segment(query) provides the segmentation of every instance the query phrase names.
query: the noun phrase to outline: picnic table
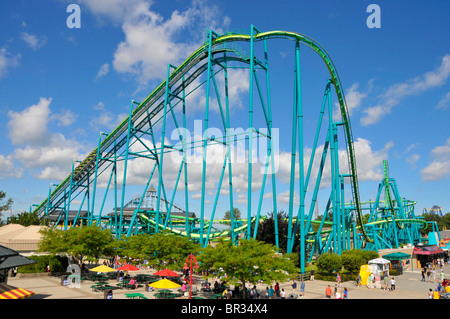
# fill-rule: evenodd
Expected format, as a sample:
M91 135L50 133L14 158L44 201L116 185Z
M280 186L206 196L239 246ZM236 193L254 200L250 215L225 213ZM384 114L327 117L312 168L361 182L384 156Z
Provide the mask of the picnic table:
M159 299L172 299L177 297L179 295L169 292L171 293L162 294L164 293L155 293L154 296Z
M117 283L116 285L121 288L130 289L134 289L135 287L135 286L130 284L129 281L127 282L122 281L122 282Z
M108 285L106 282L98 282L94 284L89 287L92 288L93 291L97 291L102 289L101 288Z
M93 282L94 281L98 281L102 282L103 280L103 282L108 280L110 278L106 275L100 274L96 274L92 275L92 277Z
M129 293L125 294L126 298L129 299L148 299L141 293Z

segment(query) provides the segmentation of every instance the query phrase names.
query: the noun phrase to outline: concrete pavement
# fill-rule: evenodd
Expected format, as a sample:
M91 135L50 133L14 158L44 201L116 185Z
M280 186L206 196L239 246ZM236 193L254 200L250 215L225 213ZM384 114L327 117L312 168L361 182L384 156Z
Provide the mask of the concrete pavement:
M354 281L340 283L342 284L339 288L341 295L345 286L347 288L349 299L427 299L427 294L430 288L434 290L438 284L434 283L422 282L420 270L416 270L413 272L405 272L403 275L395 276L396 282L396 290L392 292L374 288L370 289L364 286L357 287ZM45 276L16 276L8 279L8 284L16 287L28 289L37 293L30 299L104 299L104 292L95 292L89 287L94 283L88 280L82 282L80 288L71 288L67 286L61 286L59 277ZM325 299L325 288L330 284L333 290L336 283L318 280L305 282L305 297L298 300L307 299ZM293 292L299 294L300 290L300 282L297 282L297 289L293 291L291 282L280 283L280 288L285 289L287 297ZM125 294L132 292L129 290L117 289L113 291L113 299L126 299ZM138 288L135 292L139 292L149 299L155 299L154 292L147 292L142 288ZM444 270L446 278L450 278L450 265L445 265ZM257 287L259 291L263 293L267 286L266 284L258 284ZM115 280L110 280L110 283L115 286ZM145 271L139 271L132 274L145 273ZM177 299L187 299L187 297L180 297ZM200 291L199 296L203 295Z

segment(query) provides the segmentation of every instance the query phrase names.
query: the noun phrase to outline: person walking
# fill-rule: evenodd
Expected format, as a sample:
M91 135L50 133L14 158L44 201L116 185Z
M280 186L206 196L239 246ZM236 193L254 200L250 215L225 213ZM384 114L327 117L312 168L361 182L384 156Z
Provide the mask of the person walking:
M338 272L336 278L337 283L337 287L340 287L341 279L340 275L339 274Z
M311 269L310 276L310 280L313 281L314 281L315 270L313 269Z
M422 276L422 280L421 281L425 282L426 281L425 276L425 271L426 273L425 268L422 268L421 274Z
M394 277L391 277L391 282L390 280L391 289L390 287L391 291L394 291L396 287L395 286L396 282L395 284L395 280Z
M344 287L343 295L343 299L348 299L348 291L346 287Z
M428 294L428 299L433 299L433 291L430 287Z
M332 289L330 285L328 285L325 290L325 293L326 299L331 299L332 291Z
M361 274L358 274L356 282L356 285L359 287L361 284Z

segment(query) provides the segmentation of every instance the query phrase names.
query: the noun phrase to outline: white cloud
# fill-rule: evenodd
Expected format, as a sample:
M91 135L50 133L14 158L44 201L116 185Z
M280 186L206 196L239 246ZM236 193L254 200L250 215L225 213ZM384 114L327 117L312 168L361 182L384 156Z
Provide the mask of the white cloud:
M438 109L450 109L450 92L448 92L438 103L435 108Z
M108 74L109 70L109 65L108 63L104 63L100 68L96 75L95 79L98 79Z
M116 115L109 111L102 111L100 114L93 116L89 122L89 125L95 130L99 131L106 128L110 130L112 130L122 121L129 115L125 113L121 113ZM98 104L95 106L97 110L102 110L100 107L104 106L103 103L102 104Z
M431 152L431 156L433 160L430 164L421 171L422 179L424 181L436 181L445 177L450 174L450 138L448 138L445 145L435 147Z
M8 115L10 118L8 125L10 137L13 145L29 143L35 143L40 144L49 138L49 133L47 127L48 119L49 121L50 110L49 106L53 98L49 98L49 99L41 97L38 103L31 106L21 112L9 111Z
M361 118L361 123L364 125L371 125L380 121L382 117L390 113L393 107L397 106L401 101L403 99L409 96L422 93L432 88L438 87L444 84L450 75L450 54L448 54L443 57L440 65L433 71L428 72L422 75L402 83L398 83L390 86L386 92L380 96L380 101L376 106L369 107L364 110L365 116Z
M27 45L34 50L37 50L46 45L47 39L45 36L39 37L35 35L24 32L22 32L21 35L22 38Z
M10 54L7 50L7 49L3 47L4 48L0 48L0 79L6 75L9 68L16 67L19 63L21 56L20 54L15 55L15 56Z
M354 83L350 88L346 90L345 94L345 98L347 106L348 114L350 116L357 110L358 110L361 105L362 100L367 97L368 94L365 92L361 92L359 89L359 85L358 83ZM339 104L337 101L335 104L336 109L333 115L335 117L340 118L340 115Z
M412 154L411 156L406 159L406 160L410 165L414 167L415 163L420 159L420 155L416 154Z
M110 1L100 0L81 0L82 4L86 5L91 12L101 18L105 17L120 25L125 35L125 39L117 45L112 64L115 70L119 72L136 76L140 84L144 85L149 81L155 79L160 80L165 78L168 64L178 65L202 44L205 28L217 28L219 23L227 26L230 22L229 17L221 18L215 5L208 4L204 1L193 0L190 7L182 12L175 10L167 19L158 13L151 10L152 1L142 0L120 1L116 0Z
M81 158L80 152L82 148L81 144L74 140L67 140L61 133L53 133L48 130L48 125L50 120L56 121L63 125L70 125L75 115L69 111L60 114L52 115L49 106L53 98L41 98L38 103L27 108L21 112L10 111L8 114L10 118L8 125L10 137L13 145L17 146L14 150L13 154L5 158L14 159L16 163L20 163L21 168L15 170L19 173L21 169L27 169L34 177L42 179L55 179L57 180L65 178L70 172L73 160Z
M11 155L5 156L0 154L0 180L12 177L20 178L22 175L22 171L24 171L20 168L15 167L13 158Z
M51 115L50 118L51 120L56 121L58 126L69 126L74 123L76 119L78 116L70 110L65 110L61 113L59 113Z

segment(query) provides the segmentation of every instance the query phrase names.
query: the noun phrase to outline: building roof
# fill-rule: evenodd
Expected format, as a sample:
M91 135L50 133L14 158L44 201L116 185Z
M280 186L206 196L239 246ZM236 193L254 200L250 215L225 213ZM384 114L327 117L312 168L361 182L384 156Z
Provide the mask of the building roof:
M15 267L32 264L36 263L35 261L29 258L25 257L21 255L16 251L7 247L0 245L0 269L9 269Z
M11 249L19 251L36 251L38 247L41 237L40 230L46 228L46 226L31 225L26 227L21 225L15 224L9 224L4 226L0 227L0 244Z

